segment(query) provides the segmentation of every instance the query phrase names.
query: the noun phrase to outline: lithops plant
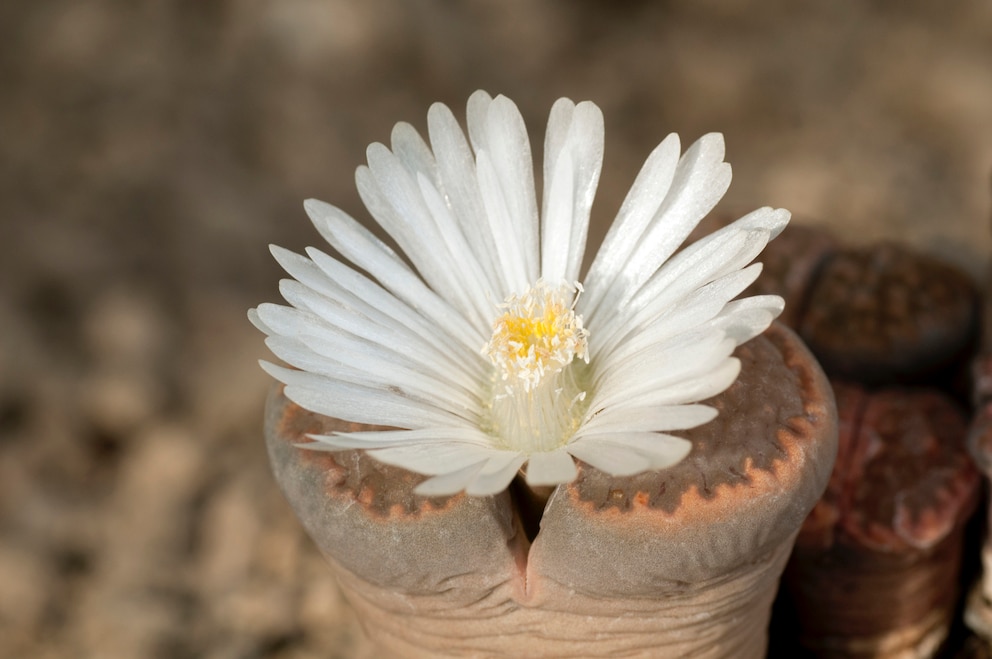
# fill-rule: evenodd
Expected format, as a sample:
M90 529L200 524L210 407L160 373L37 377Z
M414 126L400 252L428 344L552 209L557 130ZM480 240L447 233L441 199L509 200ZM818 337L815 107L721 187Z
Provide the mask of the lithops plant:
M806 349L789 330L775 325L764 336L738 348L742 374L728 390L707 402L722 412L713 422L680 434L694 443L689 458L670 468L627 477L612 476L581 462L575 482L556 487L543 511L535 538L528 538L520 499L507 491L494 496L423 497L413 492L425 477L381 464L359 451L330 454L299 448L311 434L356 430L354 426L299 408L276 389L268 405L266 435L275 475L305 527L332 564L348 599L383 656L415 657L469 656L588 657L764 657L769 613L797 529L826 483L835 450L833 407L828 385Z
M977 411L969 431L968 446L975 463L987 479L992 479L992 307L991 298L986 296L983 304L982 315L981 348L972 365L972 388ZM981 551L982 575L968 597L965 615L966 624L992 646L992 534L987 523L985 539ZM992 521L992 505L987 505L987 509Z
M276 477L302 521L337 573L345 593L384 656L672 657L764 657L770 604L799 525L825 488L836 451L836 419L831 391L818 365L792 331L772 323L783 307L776 294L737 298L757 277L761 267L751 263L788 222L788 211L763 208L678 250L730 184L721 135L706 135L682 154L678 137L670 135L651 153L589 270L581 274L586 231L603 152L603 121L595 105L561 100L553 106L545 140L543 199L537 203L527 130L513 102L478 92L468 102L466 137L447 108L436 104L428 114L429 145L407 124L396 125L390 149L374 144L356 178L365 205L403 252L403 258L339 209L312 201L305 208L322 234L353 267L314 249L307 258L276 249L275 256L293 277L280 288L291 307L261 305L250 317L269 337L266 344L289 366L265 366L282 384L268 403L266 435Z
M841 428L838 461L827 493L803 526L785 579L798 609L803 644L823 657L933 657L948 634L958 600L965 525L975 508L980 488L978 473L963 448L968 418L954 401L936 390L887 388L872 393L857 385L834 381Z
M811 286L805 312L797 329L830 376L874 385L928 383L946 377L966 363L973 349L977 317L977 299L971 279L957 268L892 242L862 248L838 250L827 259Z
M804 524L786 575L804 645L820 656L924 659L935 655L946 638L957 606L965 525L974 509L981 483L964 447L968 416L954 395L960 393L958 382L974 346L978 296L969 278L960 270L904 246L882 244L852 249L840 247L817 229L790 226L793 254L776 258L782 266L758 279L763 291L787 293L801 312L791 319L831 377L838 404L841 431L839 455L827 492ZM769 252L791 244L776 241Z

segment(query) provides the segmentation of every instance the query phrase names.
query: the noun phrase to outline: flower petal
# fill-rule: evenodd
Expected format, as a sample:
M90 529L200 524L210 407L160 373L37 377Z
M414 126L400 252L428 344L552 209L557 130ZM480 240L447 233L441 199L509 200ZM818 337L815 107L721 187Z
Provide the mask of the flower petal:
M526 471L526 480L529 485L533 486L556 485L574 480L576 473L576 467L572 458L564 447L558 450L547 452L539 452L530 454Z
M420 370L396 363L378 356L374 350L366 353L364 358L348 352L336 352L337 358L329 357L314 352L305 342L277 335L266 340L266 344L275 355L291 366L315 374L372 388L392 388L403 392L409 399L423 402L475 423L479 422L482 405L477 392L472 392L452 386L445 381L425 374Z
M675 299L685 291L700 286L746 266L763 250L769 240L788 223L789 213L780 209L777 211L765 208L745 216L728 226L695 242L669 260L652 278L632 300L632 309L640 308L646 300L654 301L664 291L667 295L666 300Z
M682 298L672 300L667 304L658 304L653 301L630 319L631 331L621 332L609 345L600 348L599 360L623 359L628 355L639 351L645 346L659 343L671 337L700 326L717 316L731 299L738 295L757 278L761 270L761 264L753 264L747 268L730 273L719 279L690 291Z
M532 280L529 276L525 255L519 248L519 238L516 233L517 228L498 179L498 175L487 151L478 151L477 156L477 171L478 183L485 209L485 215L493 240L492 249L496 252L498 264L502 275L502 280L506 282L510 292L521 293L526 290Z
M488 223L480 221L486 212L478 185L475 160L469 143L449 108L437 102L430 109L428 116L428 126L431 145L435 156L440 178L437 188L445 202L449 205L452 215L459 224L475 258L486 275L486 279L493 284L497 299L501 299L511 291L508 284L504 279L493 249L495 238L488 228Z
M334 418L372 425L383 425L414 429L438 426L447 426L465 422L454 415L421 402L408 400L401 392L387 389L373 388L335 380L315 374L289 369L263 361L261 365L271 376L287 385L284 391L287 398L305 409Z
M488 447L492 441L474 427L434 427L426 429L406 430L363 431L322 435L312 434L307 436L314 442L299 445L312 450L333 451L386 448L414 444L431 444L448 443L473 444L483 447Z
M608 443L600 441L588 441L579 439L567 445L567 451L575 457L606 473L616 476L630 476L648 470L651 466L651 461L647 456L622 444Z
M248 310L249 321L260 331L267 335L271 335L273 332L260 318L257 307Z
M488 337L481 334L478 328L472 326L453 308L432 290L386 245L344 212L328 204L311 199L304 203L306 211L322 236L347 259L376 279L384 288L438 325L447 327L456 339L471 350L478 350Z
M741 368L741 362L735 358L730 358L722 361L719 365L709 372L656 389L643 392L636 396L632 395L626 401L627 405L644 407L651 406L680 404L706 400L726 390L736 380Z
M717 410L709 406L697 404L638 407L620 404L606 409L598 410L589 421L585 422L577 433L577 437L590 435L600 432L622 428L624 432L628 432L690 429L709 422L717 416Z
M414 488L414 493L423 496L446 496L455 494L465 489L474 481L485 464L485 461L471 464L462 468L435 476L423 482ZM400 467L409 468L400 463Z
M718 333L707 336L692 332L690 341L674 342L665 350L652 349L640 355L632 355L630 360L601 375L597 374L594 394L588 407L592 412L615 405L628 406L635 405L642 395L656 395L661 392L680 387L699 378L707 378L720 368L729 358L736 346L733 341ZM670 401L676 403L695 402L705 398Z
M661 433L647 433L626 432L613 434L594 435L582 438L568 445L568 449L572 454L600 470L615 476L628 476L651 469L661 469L669 467L683 460L691 450L692 446L688 440Z
M465 489L467 494L474 496L487 496L496 494L507 488L527 459L526 455L520 452L505 451L502 455L492 457L478 473L474 479Z
M381 144L371 144L367 151L368 167L360 167L356 172L356 185L363 202L382 228L393 238L426 282L431 288L464 314L473 307L459 279L457 265L464 257L454 257L447 253L445 241L434 219L428 210L416 181L402 166L398 158Z
M586 296L586 309L592 313L611 287L639 242L668 193L679 161L680 151L680 141L678 135L673 133L667 136L650 154L642 167L624 201L616 219L610 228L593 262L585 281L590 290Z
M541 277L552 283L563 281L570 283L578 278L585 250L590 213L601 170L604 147L604 129L602 113L594 104L587 102L576 105L568 99L560 99L553 107L549 118L544 151L544 176L545 190L542 211L542 246Z
M531 150L527 131L517 106L509 99L501 95L486 104L474 107L470 99L468 121L471 140L478 159L485 152L494 176L489 185L490 193L498 190L507 211L504 233L515 238L514 247L519 253L524 269L526 285L535 282L539 274L538 253L538 217ZM485 200L486 194L485 187L482 194Z
M352 269L313 248L307 249L312 260L274 246L271 251L281 266L307 289L337 304L346 313L356 313L377 324L390 329L400 335L410 335L408 339L398 339L387 346L392 347L401 346L411 341L417 344L426 344L429 349L438 345L438 335L448 334L447 345L462 349L462 354L452 361L456 364L472 355L476 351L465 349L457 343L454 336L448 333L448 328L435 325L376 284ZM442 357L450 354L448 349L442 353ZM332 318L324 318L330 323Z
M600 292L599 305L594 307L589 302L590 324L602 314L611 315L628 303L666 260L670 257L703 217L714 207L729 186L731 175L730 166L723 162L724 146L722 134L710 133L694 143L678 162L671 188L620 271L610 284L608 290ZM594 282L587 281L591 289ZM597 289L602 286L595 281Z
M566 275L568 269L569 245L573 228L574 202L574 174L571 154L566 151L558 157L552 174L546 179L545 198L545 207L542 217L542 246L541 277L553 285L567 282Z
M390 351L402 351L423 363L439 362L459 365L459 360L449 353L439 343L420 340L414 335L394 323L380 324L334 301L320 295L291 280L283 280L280 284L280 290L285 299L296 308L309 312L331 327L337 328L352 335L361 337ZM266 322L280 312L278 307L260 307L260 313L265 313L262 317ZM472 366L481 367L481 360L477 355L461 368L470 370Z
M426 475L435 475L448 474L472 465L478 465L480 469L490 459L505 452L472 444L456 442L416 444L369 450L368 454L382 462Z
M414 340L436 346L440 344L445 346L444 354L449 355L459 364L466 366L466 359L478 352L459 342L457 333L447 326L439 325L431 318L424 315L366 277L316 249L308 248L307 252L313 262L336 286L337 291L345 291L351 294L349 302L365 315L373 315L378 312L392 321L380 322L415 335ZM321 293L326 289L314 289Z
M709 322L706 326L722 331L739 345L746 342L764 332L770 325L774 319L780 315L784 308L784 301L781 297L774 295L765 295L746 298L728 303L718 316Z
M500 288L498 280L490 279L484 270L481 261L473 254L472 249L446 205L439 191L430 184L425 177L419 176L418 183L423 197L429 211L436 221L445 249L439 249L434 258L449 259L455 269L456 283L463 288L466 301L465 311L475 326L488 330L492 308L491 300Z

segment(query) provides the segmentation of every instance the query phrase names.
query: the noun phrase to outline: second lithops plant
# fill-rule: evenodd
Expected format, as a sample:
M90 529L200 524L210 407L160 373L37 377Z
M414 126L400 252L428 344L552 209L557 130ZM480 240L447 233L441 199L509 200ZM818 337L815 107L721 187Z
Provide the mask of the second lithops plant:
M964 447L968 419L960 395L977 328L977 293L968 276L955 268L903 246L883 244L852 249L842 247L821 231L796 225L771 249L770 260L778 265L755 283L755 289L783 294L799 312L789 318L824 365L837 395L841 431L840 452L827 492L805 523L786 576L804 644L819 656L923 659L935 656L948 633L957 607L965 525L974 509L981 483Z

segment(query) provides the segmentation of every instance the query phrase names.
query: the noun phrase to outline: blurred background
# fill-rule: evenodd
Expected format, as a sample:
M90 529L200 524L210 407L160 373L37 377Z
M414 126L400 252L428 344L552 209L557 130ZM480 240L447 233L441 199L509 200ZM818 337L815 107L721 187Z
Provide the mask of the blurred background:
M405 119L424 131L429 103L445 101L462 117L466 98L477 87L512 97L528 120L538 158L546 115L557 96L595 100L606 114L606 158L591 234L602 236L646 154L670 131L680 132L685 145L711 130L724 132L736 177L722 208L740 213L765 204L790 208L799 222L826 225L850 243L899 238L981 275L988 261L992 157L992 3L982 0L941 3L881 0L839 3L714 1L290 0L127 2L120 0L11 0L0 5L0 657L357 657L369 652L328 571L285 504L268 471L261 434L262 406L269 382L255 362L266 350L244 315L249 306L277 299L278 269L266 251L270 242L298 250L320 241L301 209L303 198L321 197L364 219L352 178L369 142L387 141L392 124Z

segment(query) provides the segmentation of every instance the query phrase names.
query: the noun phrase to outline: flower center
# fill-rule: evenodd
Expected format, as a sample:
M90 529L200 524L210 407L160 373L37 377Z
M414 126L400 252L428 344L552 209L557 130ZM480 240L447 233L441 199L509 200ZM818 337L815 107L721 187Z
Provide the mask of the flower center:
M483 350L495 367L489 432L506 448L531 452L552 450L564 444L575 431L581 418L585 394L572 364L576 357L588 363L587 342L588 334L574 308L582 286L550 286L540 279L536 285L521 295L511 295L501 306L503 313L494 321L492 337Z

